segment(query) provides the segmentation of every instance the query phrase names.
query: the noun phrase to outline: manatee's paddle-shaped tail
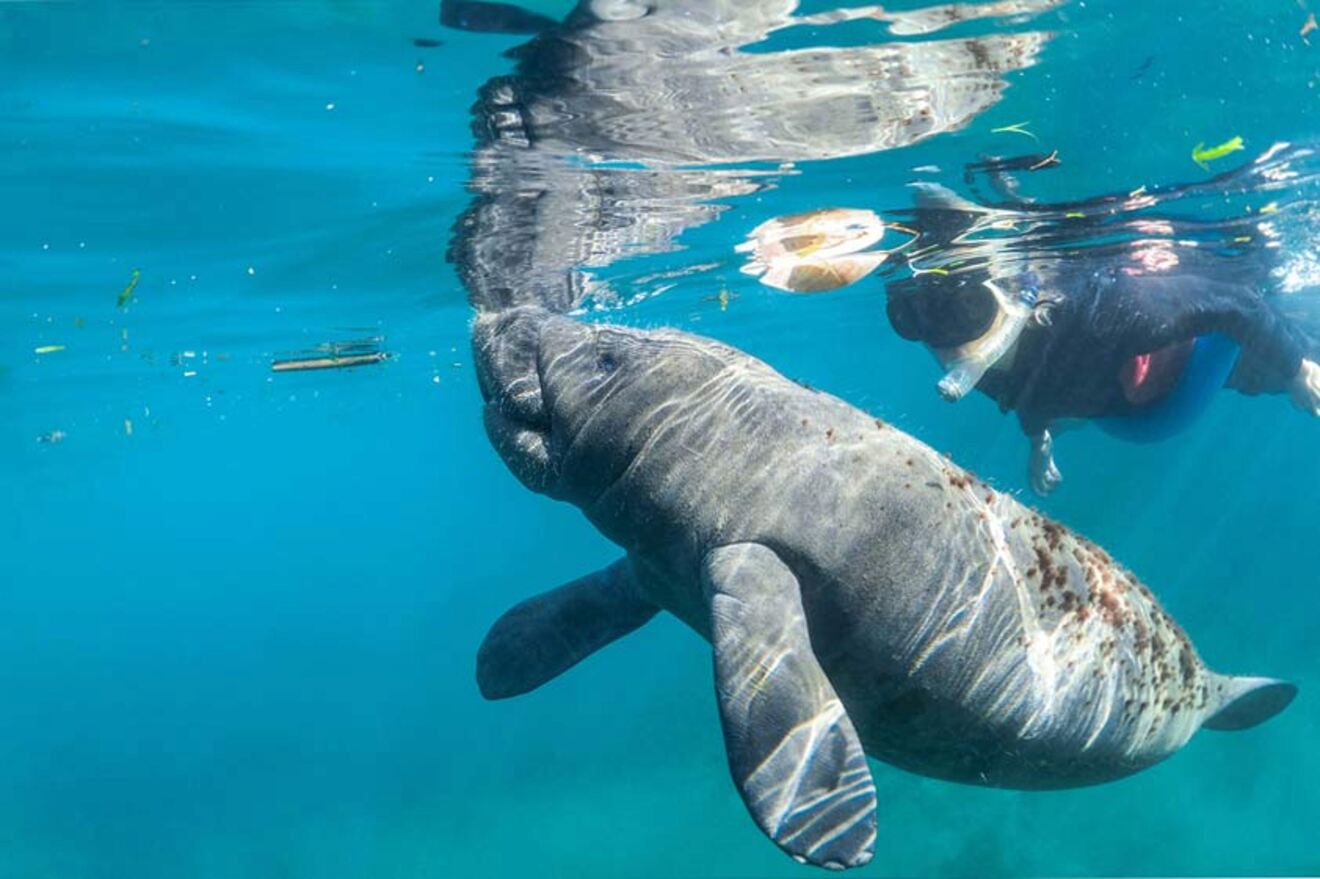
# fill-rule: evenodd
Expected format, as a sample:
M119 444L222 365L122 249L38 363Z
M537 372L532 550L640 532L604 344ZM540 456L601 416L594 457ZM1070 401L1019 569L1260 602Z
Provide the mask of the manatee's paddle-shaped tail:
M640 627L655 615L659 609L640 596L630 560L623 559L606 568L528 600L509 610L491 627L477 654L477 681L482 694L489 699L502 699L529 692L554 678L599 649Z
M1248 729L1270 719L1288 706L1297 694L1296 684L1274 679L1258 677L1235 677L1215 675L1211 684L1212 695L1218 697L1218 707L1202 723L1202 728L1221 731L1234 731Z
M711 550L703 565L703 584L709 600L717 693L730 769L746 805L758 825L779 846L798 861L833 868L859 866L871 860L876 833L875 790L863 750L848 715L812 651L796 576L772 550L759 544L738 544Z

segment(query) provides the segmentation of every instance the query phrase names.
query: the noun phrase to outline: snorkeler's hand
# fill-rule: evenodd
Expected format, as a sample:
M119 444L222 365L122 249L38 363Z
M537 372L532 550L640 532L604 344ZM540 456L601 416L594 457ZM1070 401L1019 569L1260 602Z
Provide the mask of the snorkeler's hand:
M1031 446L1029 465L1029 479L1032 490L1039 496L1049 495L1062 481L1062 476L1054 460L1052 453L1052 437L1047 429L1038 435L1030 438Z
M1294 405L1301 410L1314 416L1320 416L1320 365L1309 359L1303 359L1301 366L1290 387L1290 397Z

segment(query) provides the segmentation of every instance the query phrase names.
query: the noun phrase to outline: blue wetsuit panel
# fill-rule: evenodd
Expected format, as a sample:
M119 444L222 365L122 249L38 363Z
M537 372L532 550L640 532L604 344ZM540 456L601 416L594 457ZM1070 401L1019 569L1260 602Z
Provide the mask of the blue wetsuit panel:
M1130 415L1096 419L1101 429L1115 437L1132 442L1145 443L1162 441L1186 430L1208 407L1216 394L1223 389L1236 364L1240 351L1239 346L1227 336L1217 333L1201 336L1196 339L1183 372L1174 388L1163 398Z

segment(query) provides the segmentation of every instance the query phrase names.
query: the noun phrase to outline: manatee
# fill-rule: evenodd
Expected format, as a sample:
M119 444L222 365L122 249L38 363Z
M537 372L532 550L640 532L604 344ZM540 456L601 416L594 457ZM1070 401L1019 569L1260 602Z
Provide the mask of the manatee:
M1021 789L1065 788L1112 781L1151 766L1181 748L1198 729L1241 730L1270 718L1294 699L1295 685L1267 678L1223 676L1207 669L1187 636L1139 581L1099 547L980 481L919 441L830 395L804 388L736 348L674 330L645 331L583 322L526 306L477 316L473 337L488 436L512 472L529 488L575 505L626 554L608 567L515 606L495 623L478 651L477 682L484 697L500 700L538 687L666 610L712 643L716 693L731 775L753 819L777 845L800 862L843 869L870 861L876 836L876 795L866 755L912 772L956 782Z

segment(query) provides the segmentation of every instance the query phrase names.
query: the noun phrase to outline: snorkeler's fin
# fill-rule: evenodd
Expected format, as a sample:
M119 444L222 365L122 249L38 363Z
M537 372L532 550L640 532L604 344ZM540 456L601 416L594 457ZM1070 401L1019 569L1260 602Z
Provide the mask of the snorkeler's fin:
M1053 456L1053 438L1049 430L1045 429L1029 437L1030 449L1028 473L1030 486L1035 494L1042 497L1047 496L1062 482L1063 478Z
M859 866L871 860L876 832L875 789L860 741L845 709L812 651L797 579L785 563L770 549L760 544L745 543L716 548L704 559L702 577L709 605L717 694L730 769L746 806L761 829L787 853L800 862L836 868Z
M655 615L659 609L641 596L630 559L622 559L606 568L528 600L507 611L490 629L477 654L477 682L486 699L502 699L529 692L554 678L599 649L640 627Z
M1297 694L1296 684L1275 679L1256 677L1235 677L1216 675L1211 684L1211 692L1218 695L1219 705L1202 723L1202 728L1221 731L1235 731L1251 728L1271 718L1288 706Z
M914 203L917 210L939 210L954 211L976 215L994 213L992 209L975 203L957 194L943 185L926 181L918 181L907 184L914 192Z
M440 24L454 29L486 33L522 34L533 35L556 25L555 20L512 4L474 0L442 0L440 12Z

